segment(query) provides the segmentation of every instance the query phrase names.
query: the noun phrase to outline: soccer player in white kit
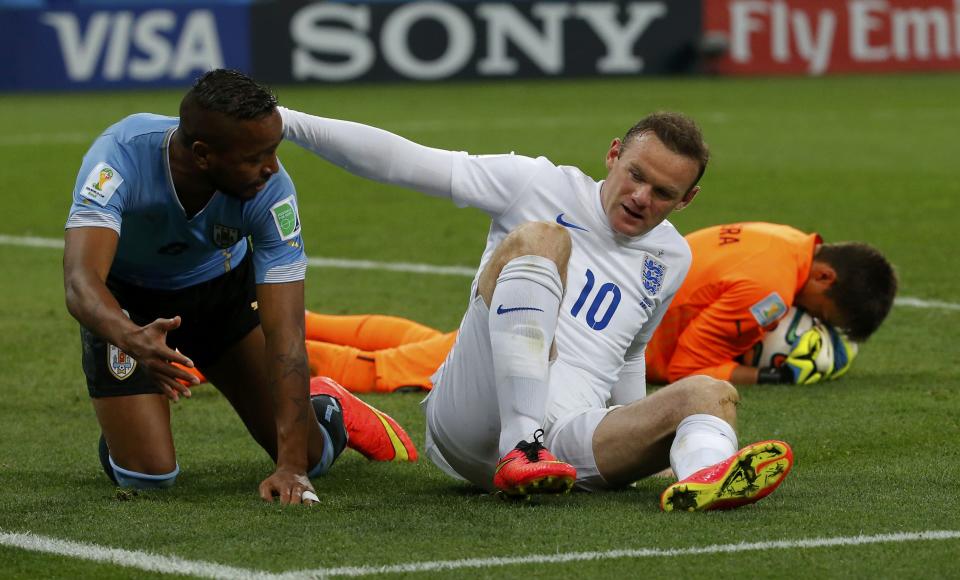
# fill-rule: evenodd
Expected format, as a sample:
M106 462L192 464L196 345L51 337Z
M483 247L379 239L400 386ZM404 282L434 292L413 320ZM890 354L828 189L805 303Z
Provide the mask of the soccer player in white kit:
M697 126L683 114L651 114L611 144L606 154L607 178L600 183L576 168L557 166L546 159L512 155L477 156L425 147L374 127L318 117L281 108L284 137L357 175L413 189L487 212L493 220L456 343L433 379L434 388L423 404L427 420L426 453L446 473L510 496L567 491L573 484L588 491L619 487L671 466L679 479L660 496L663 510L719 509L750 503L774 491L792 466L792 451L784 441L757 442L738 451L734 424L738 393L731 384L700 375L681 380L646 397L644 348L689 269L692 256L684 239L665 218L671 211L686 207L695 197L710 154Z

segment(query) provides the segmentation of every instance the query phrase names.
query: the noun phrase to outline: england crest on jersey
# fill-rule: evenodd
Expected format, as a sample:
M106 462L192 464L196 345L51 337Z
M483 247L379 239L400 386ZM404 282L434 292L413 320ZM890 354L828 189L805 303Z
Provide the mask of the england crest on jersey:
M130 377L133 373L137 365L137 361L121 350L113 344L108 344L107 356L108 360L108 368L110 372L117 380L122 381Z
M215 224L213 230L213 240L217 247L224 248L228 248L236 244L240 238L240 229L225 226L221 224Z
M667 265L655 259L648 254L644 259L642 273L642 283L644 288L649 294L654 295L658 294L663 284Z

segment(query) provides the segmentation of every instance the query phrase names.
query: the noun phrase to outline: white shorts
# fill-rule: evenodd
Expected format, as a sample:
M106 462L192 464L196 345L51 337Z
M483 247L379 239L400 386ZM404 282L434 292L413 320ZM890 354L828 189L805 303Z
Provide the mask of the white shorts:
M443 365L433 377L434 387L421 404L426 417L426 433L425 454L441 469L453 477L469 481L492 492L494 471L499 458L499 437L501 429L489 331L489 310L481 296L475 296L462 322L456 343ZM587 490L598 490L610 487L598 472L592 447L593 435L597 426L610 410L594 399L580 408L564 411L562 416L545 424L545 446L560 459L573 465L577 471L576 487ZM557 362L551 365L552 377ZM552 414L548 403L548 417Z

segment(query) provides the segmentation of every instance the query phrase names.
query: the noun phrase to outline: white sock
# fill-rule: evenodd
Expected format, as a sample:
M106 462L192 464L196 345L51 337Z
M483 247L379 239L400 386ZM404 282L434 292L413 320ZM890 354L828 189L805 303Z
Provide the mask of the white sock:
M699 470L728 459L738 450L736 433L730 424L716 416L705 414L696 414L684 418L677 427L676 435L670 450L670 460L672 469L679 480L683 480Z
M509 452L522 440L532 441L532 434L543 425L548 391L548 359L557 324L559 307L563 290L556 264L547 258L527 255L515 258L505 265L498 278L490 305L489 324L501 426L499 445L501 456Z

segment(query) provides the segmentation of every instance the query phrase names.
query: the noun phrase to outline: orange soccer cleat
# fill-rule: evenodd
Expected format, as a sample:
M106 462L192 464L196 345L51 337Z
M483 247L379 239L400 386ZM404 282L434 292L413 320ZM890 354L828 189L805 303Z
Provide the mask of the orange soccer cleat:
M417 461L418 453L411 439L402 427L388 415L367 404L334 381L326 377L318 376L310 380L310 395L327 395L336 399L342 408L344 422L348 437L347 446L359 452L369 459L376 461Z
M543 430L541 429L535 433L533 442L522 441L497 463L493 482L495 487L505 496L524 498L533 493L567 493L572 487L576 478L576 469L571 465L559 460L542 445Z
M782 483L793 465L793 454L789 445L783 441L769 440L748 445L726 460L700 470L683 480L670 485L661 495L660 503L662 511L700 511L728 509L755 502L770 494Z

